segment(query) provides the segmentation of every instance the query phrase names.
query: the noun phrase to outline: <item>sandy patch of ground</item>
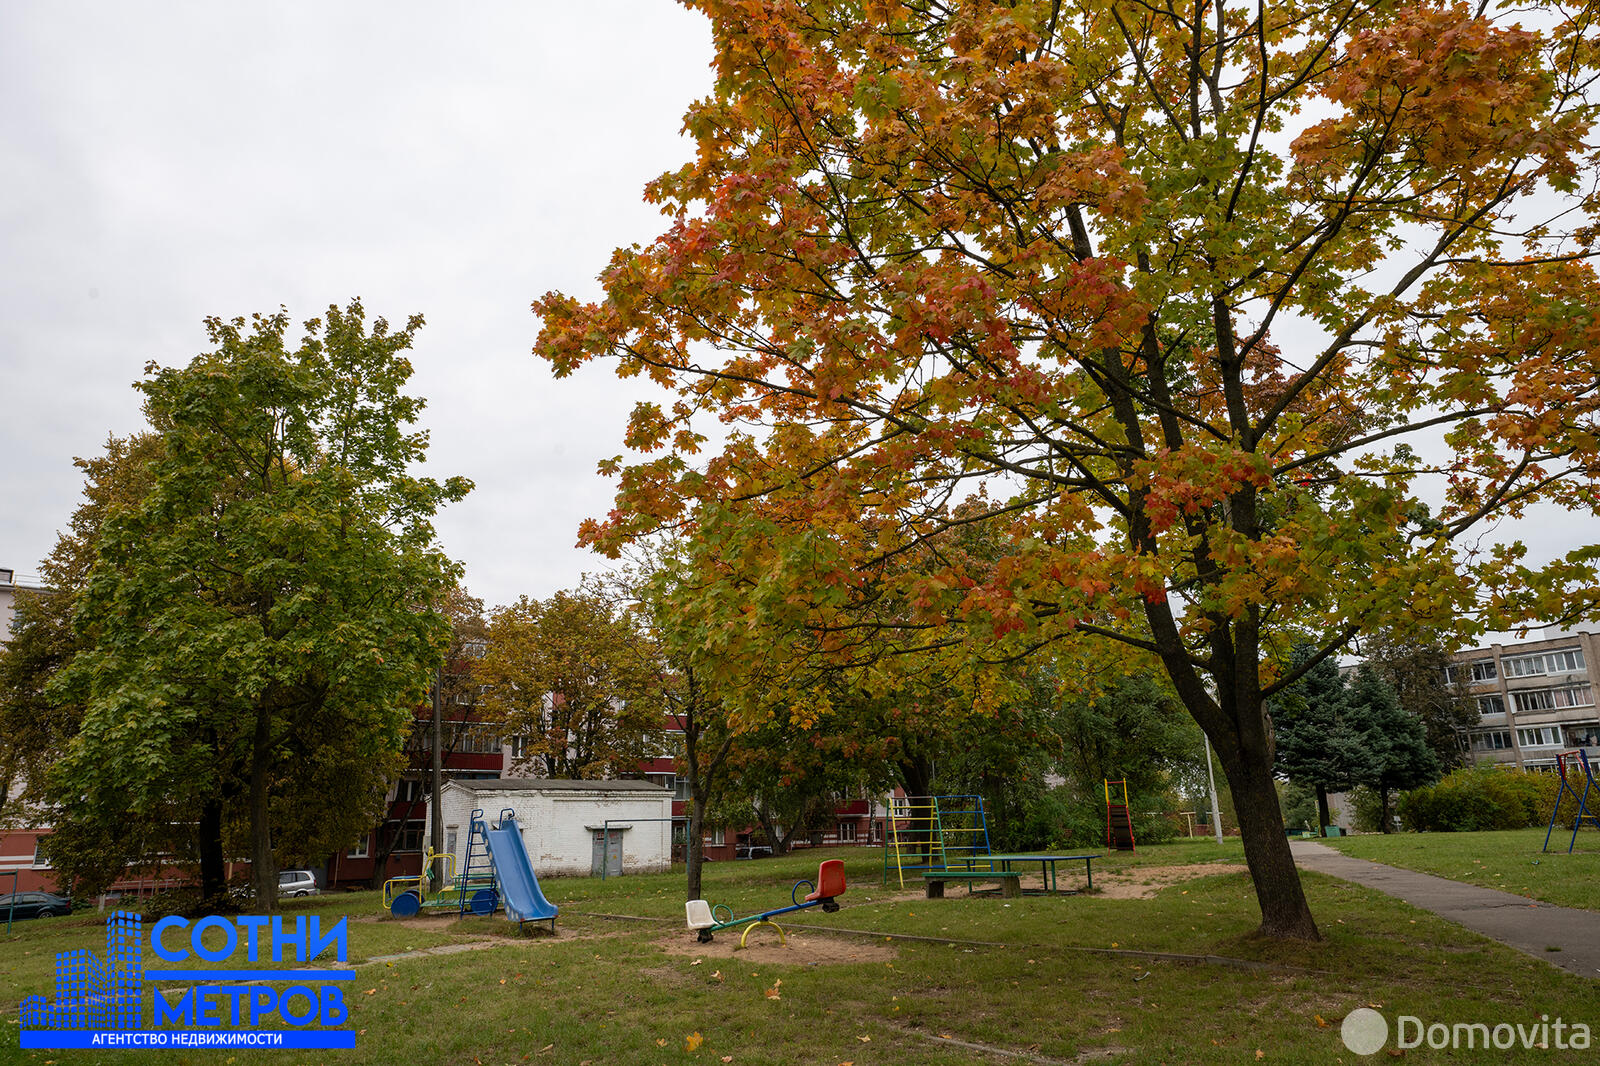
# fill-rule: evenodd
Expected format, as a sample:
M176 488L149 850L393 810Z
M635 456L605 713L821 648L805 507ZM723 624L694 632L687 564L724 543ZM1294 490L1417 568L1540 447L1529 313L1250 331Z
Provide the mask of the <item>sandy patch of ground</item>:
M1124 899L1139 899L1152 898L1161 889L1186 881L1209 876L1247 872L1247 867L1239 864L1212 863L1187 865L1135 867L1124 870L1097 871L1095 877L1097 894L1105 898Z
M699 943L692 932L678 932L657 942L670 954L712 959L737 959L742 963L785 963L797 965L823 965L868 962L875 963L893 961L899 953L892 945L874 940L818 936L787 931L787 944L780 943L776 932L764 926L750 933L746 948L738 947L742 927L718 932L711 944Z

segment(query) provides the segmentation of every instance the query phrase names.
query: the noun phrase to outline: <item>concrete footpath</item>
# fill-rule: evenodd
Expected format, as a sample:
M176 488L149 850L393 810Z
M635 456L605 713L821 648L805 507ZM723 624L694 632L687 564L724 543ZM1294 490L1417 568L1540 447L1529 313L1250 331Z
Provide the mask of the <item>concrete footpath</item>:
M1600 982L1600 912L1560 907L1500 891L1350 857L1319 843L1302 840L1290 842L1298 867L1374 888L1563 969Z

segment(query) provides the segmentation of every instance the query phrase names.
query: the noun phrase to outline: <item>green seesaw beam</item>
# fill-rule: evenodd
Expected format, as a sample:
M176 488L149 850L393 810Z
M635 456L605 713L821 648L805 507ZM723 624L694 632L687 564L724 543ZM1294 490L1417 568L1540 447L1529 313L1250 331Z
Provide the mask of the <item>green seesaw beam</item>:
M740 939L740 947L744 947L751 930L765 924L777 930L781 944L786 944L786 936L780 925L771 920L777 916L820 906L826 912L834 912L840 909L835 897L844 893L846 886L842 860L830 859L820 865L816 881L803 880L796 882L791 891L791 905L733 919L731 909L725 905L710 905L704 899L688 901L686 905L688 928L697 931L697 940L702 943L711 943L715 932L748 923ZM812 890L803 899L798 896L802 886Z

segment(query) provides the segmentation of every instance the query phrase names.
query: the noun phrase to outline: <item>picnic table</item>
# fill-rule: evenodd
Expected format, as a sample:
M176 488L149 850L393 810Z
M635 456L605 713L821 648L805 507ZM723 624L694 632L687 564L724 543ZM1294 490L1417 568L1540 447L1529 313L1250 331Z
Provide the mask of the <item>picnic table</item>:
M1000 881L1003 897L1012 898L1021 895L1020 879L1023 869L1039 863L1045 892L1058 892L1057 863L1082 860L1085 864L1086 891L1092 890L1092 862L1101 854L989 854L969 856L951 863L942 869L924 870L921 875L926 885L928 898L942 898L945 881L966 881L970 884L974 881Z
M1085 891L1092 891L1092 861L1103 856L1099 854L992 854L986 857L992 863L999 863L1002 871L1011 871L1014 863L1020 866L1031 866L1034 862L1039 864L1046 891L1057 892L1057 863L1082 860L1085 864L1086 882Z

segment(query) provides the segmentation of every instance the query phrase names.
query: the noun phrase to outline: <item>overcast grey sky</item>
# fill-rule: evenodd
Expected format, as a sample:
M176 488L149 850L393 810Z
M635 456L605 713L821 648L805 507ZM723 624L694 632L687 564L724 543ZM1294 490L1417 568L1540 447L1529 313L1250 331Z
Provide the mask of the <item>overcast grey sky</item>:
M684 107L711 87L709 25L668 0L574 4L552 0L446 5L412 2L230 4L139 1L7 0L0 8L0 567L33 571L75 506L82 483L71 459L96 453L108 433L127 434L141 425L133 384L149 360L178 366L205 348L201 319L286 307L297 320L359 295L372 315L426 314L412 388L429 401L433 473L471 476L478 489L437 523L446 550L466 564L468 587L491 605L571 586L606 562L573 546L579 521L610 509L612 484L593 473L597 459L619 452L623 420L640 387L597 365L557 383L529 354L538 327L528 303L552 287L587 297L616 245L650 241L666 224L640 197L645 181L690 159L693 147L679 134ZM1490 536L1523 535L1540 561L1598 536L1594 517L1548 513Z
M618 452L630 393L601 365L558 383L529 354L538 326L528 303L552 287L590 296L614 246L653 239L664 221L640 199L644 182L692 156L679 132L685 105L711 88L709 24L668 0L611 0L601 5L542 0L455 5L407 2L247 4L9 0L0 9L0 566L33 572L77 503L82 481L71 461L142 425L133 384L149 360L179 365L206 348L201 319L286 308L299 321L354 296L394 322L420 311L428 318L414 355L413 391L427 398L433 473L471 476L478 489L437 523L446 549L466 564L468 587L492 605L569 586L605 561L573 547L578 521L610 508L612 486L593 473L597 458Z

